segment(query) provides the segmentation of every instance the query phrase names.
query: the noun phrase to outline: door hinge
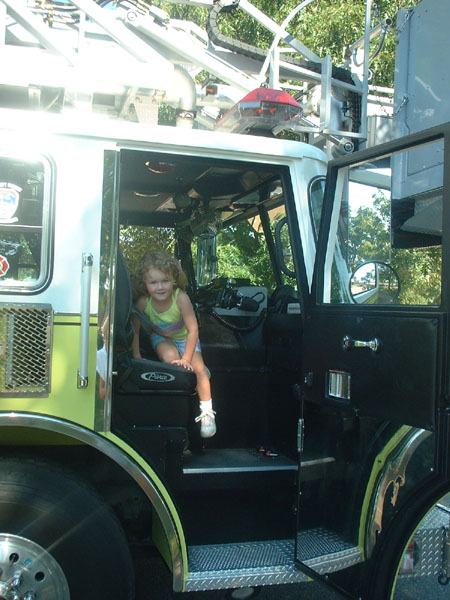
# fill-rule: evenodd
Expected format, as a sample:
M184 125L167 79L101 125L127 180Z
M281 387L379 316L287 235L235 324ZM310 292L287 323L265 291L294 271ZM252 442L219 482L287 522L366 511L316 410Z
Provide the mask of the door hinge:
M304 420L305 419L301 418L298 420L297 433L297 450L298 454L303 452L304 440Z
M304 375L304 385L307 387L311 388L313 385L313 372L309 371L311 372L306 372Z

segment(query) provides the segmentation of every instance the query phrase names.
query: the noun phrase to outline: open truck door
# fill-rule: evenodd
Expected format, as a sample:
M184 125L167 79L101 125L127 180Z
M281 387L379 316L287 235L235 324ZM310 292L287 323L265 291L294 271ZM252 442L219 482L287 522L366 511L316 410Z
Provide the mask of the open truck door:
M302 391L304 438L299 445L302 464L310 454L328 456L334 467L315 488L303 484L301 468L296 555L299 567L311 576L337 584L335 597L406 598L405 584L418 596L427 570L426 586L437 585L436 598L449 577L445 548L448 543L449 507L449 386L448 343L450 216L450 129L449 124L335 160L329 165L310 303L304 325ZM363 562L357 567L339 573L339 580L321 569L317 544L308 544L309 532L315 532L314 540L323 539L328 547L359 548ZM437 567L426 570L423 528L436 540ZM438 525L429 524L425 515L434 515L438 511Z

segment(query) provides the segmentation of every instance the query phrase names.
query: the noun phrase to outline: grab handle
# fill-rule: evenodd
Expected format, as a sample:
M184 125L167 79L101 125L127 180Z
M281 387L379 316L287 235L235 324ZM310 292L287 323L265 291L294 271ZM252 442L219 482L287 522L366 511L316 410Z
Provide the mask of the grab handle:
M383 344L380 338L376 337L371 340L366 341L358 340L354 340L350 335L344 335L342 342L342 346L345 351L349 351L353 348L367 348L376 353L380 351Z
M86 252L82 254L81 287L81 317L80 340L80 357L77 384L78 389L83 389L88 387L88 368L89 346L90 305L91 280L93 261L93 254Z

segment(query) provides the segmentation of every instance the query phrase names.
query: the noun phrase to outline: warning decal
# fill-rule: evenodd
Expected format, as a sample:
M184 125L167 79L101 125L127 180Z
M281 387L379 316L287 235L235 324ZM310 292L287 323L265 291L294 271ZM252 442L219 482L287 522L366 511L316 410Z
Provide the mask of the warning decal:
M0 255L0 277L4 275L8 272L10 266L7 259L4 256Z

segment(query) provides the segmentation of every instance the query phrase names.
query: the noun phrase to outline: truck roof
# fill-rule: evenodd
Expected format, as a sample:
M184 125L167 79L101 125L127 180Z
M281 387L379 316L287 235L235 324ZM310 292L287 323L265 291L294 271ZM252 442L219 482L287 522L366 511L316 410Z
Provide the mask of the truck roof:
M16 135L21 131L26 138L28 147L42 145L42 140L51 135L61 135L102 140L108 145L127 147L151 143L152 149L170 151L170 146L179 153L198 152L202 150L216 151L221 157L229 153L251 154L253 159L275 160L279 158L298 158L307 157L326 162L327 158L325 153L313 145L290 140L193 129L186 129L160 125L154 125L109 119L104 115L69 110L66 114L53 114L42 111L29 111L9 109L1 109L0 114L0 127L4 130L15 131Z

